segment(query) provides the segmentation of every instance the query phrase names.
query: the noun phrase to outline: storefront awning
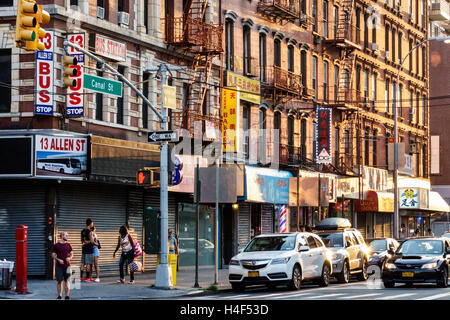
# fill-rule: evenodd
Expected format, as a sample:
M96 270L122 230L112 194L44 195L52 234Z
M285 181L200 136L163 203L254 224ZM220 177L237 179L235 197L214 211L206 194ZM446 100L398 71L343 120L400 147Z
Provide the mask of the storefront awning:
M450 207L447 203L438 192L434 191L430 191L429 196L429 210L431 211L446 212L450 212Z
M389 192L371 191L366 191L364 194L364 198L355 202L356 210L358 212L394 212L394 194Z

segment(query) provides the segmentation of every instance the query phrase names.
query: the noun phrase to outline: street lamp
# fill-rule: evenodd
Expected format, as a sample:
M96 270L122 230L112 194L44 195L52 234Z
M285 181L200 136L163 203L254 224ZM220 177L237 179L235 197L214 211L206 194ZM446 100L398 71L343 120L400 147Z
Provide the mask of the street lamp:
M397 72L397 76L393 94L393 104L394 126L394 215L393 234L394 238L399 238L399 233L398 235L399 230L398 225L399 225L398 186L398 122L396 101L397 95L397 90L399 79L400 71L402 66L406 59L415 49L423 44L423 43L434 40L437 41L444 41L444 43L450 43L450 35L445 37L433 37L426 39L418 44L412 48L402 60Z

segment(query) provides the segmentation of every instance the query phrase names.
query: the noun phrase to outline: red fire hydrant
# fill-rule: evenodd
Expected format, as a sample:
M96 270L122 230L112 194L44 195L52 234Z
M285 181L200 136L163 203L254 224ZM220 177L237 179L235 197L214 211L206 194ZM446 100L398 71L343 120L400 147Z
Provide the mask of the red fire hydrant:
M27 234L28 226L22 225L18 225L20 226L16 226L16 292L24 294L28 292L27 287Z

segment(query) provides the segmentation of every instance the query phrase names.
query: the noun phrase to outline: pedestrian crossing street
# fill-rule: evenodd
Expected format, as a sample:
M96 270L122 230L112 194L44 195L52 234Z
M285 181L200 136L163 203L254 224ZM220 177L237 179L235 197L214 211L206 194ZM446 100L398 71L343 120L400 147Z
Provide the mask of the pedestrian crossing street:
M288 300L356 300L445 300L450 300L450 289L440 289L429 287L421 288L420 286L412 288L397 287L392 289L370 287L356 283L352 284L331 285L326 288L311 287L303 288L298 291L291 291L280 289L276 291L258 290L249 290L241 293L237 292L231 292L209 296L193 297L192 300L207 300L211 299L216 300Z

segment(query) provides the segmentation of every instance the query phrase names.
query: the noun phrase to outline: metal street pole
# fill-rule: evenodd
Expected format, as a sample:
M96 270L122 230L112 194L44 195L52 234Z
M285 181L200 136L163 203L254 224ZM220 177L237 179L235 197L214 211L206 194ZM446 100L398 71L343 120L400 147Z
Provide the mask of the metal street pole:
M168 289L174 285L171 278L171 268L168 262L168 247L167 243L168 239L168 156L168 142L166 141L161 142L160 163L160 200L161 222L161 228L160 232L161 238L161 246L160 263L157 268L156 271L155 287ZM176 66L170 67L165 64L161 64L156 68L149 68L144 71L147 72L161 72L161 111L163 119L167 119L166 113L166 109L164 106L164 87L167 83L167 72L174 70L182 70L185 68ZM167 121L161 122L161 130L167 130Z
M218 283L218 247L219 241L218 237L219 229L218 231L219 225L219 161L220 157L217 157L216 164L216 193L215 214L215 244L214 257L215 261L214 266L215 264L215 269L214 284L217 285Z
M196 175L196 185L195 183L196 191L196 232L195 253L195 279L194 288L199 288L198 277L199 255L199 226L200 206L199 206L201 187L201 183L199 175L199 158L197 158L196 172L195 177Z
M398 130L398 126L397 107L396 103L397 99L397 89L399 81L400 71L404 63L407 58L413 51L424 43L432 40L443 41L446 43L450 40L450 36L445 37L433 37L426 39L415 46L406 54L398 68L397 73L396 82L394 86L393 99L393 105L394 127L394 178L394 214L393 233L393 237L397 239L399 238L399 216L398 193Z

